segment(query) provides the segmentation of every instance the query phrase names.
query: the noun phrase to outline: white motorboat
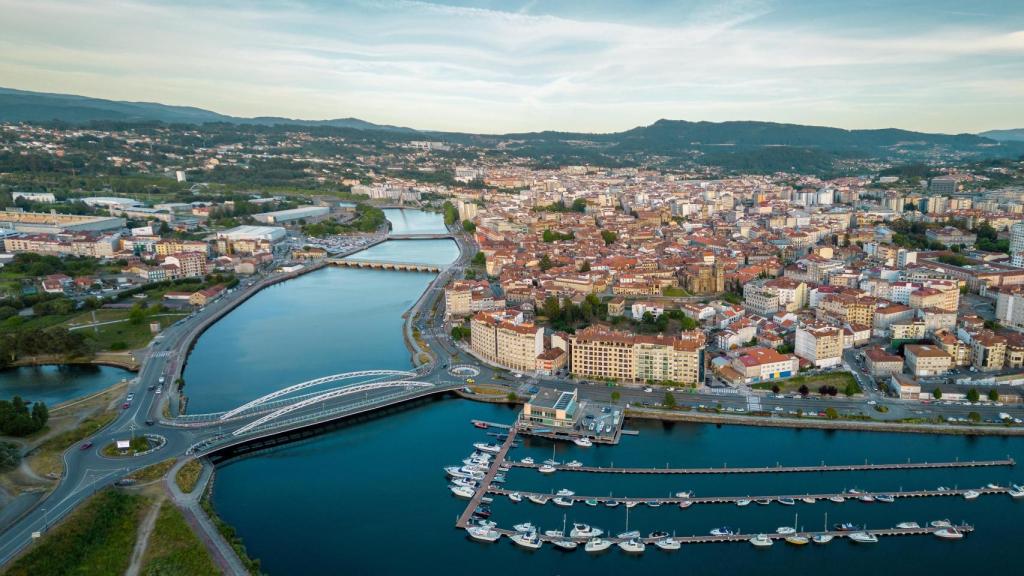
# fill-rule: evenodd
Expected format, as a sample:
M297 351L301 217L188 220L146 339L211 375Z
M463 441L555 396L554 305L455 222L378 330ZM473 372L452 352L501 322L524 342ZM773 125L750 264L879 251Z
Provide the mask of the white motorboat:
M491 528L495 528L497 524L495 521L488 520L476 518L473 522L474 525L482 527Z
M740 507L744 507L750 505L752 500L748 499L741 499L736 501L736 505Z
M517 492L513 492L508 495L508 499L513 503L517 503L521 502L523 498L521 494Z
M617 534L617 538L622 539L627 539L640 538L641 535L639 531L635 530L630 530L632 531L627 531Z
M526 533L518 533L510 536L510 539L517 545L526 549L533 550L541 549L543 543L537 536L536 532L528 532Z
M639 554L645 552L646 546L644 542L638 538L632 538L618 543L618 546L625 552L635 554Z
M805 536L793 534L786 537L785 540L789 544L797 546L802 546L808 544L811 540Z
M853 495L858 495L862 493L862 491L856 488L851 489L844 491L848 494Z
M714 536L729 536L735 533L731 528L727 527L721 527L710 530L710 534Z
M812 539L813 543L821 545L827 544L833 540L834 536L826 534L815 535Z
M940 528L947 528L952 526L952 523L948 520L937 520L929 522L929 525L933 527Z
M791 498L780 498L776 500L779 504L787 506L791 506L795 505L795 500Z
M758 534L750 539L749 542L756 547L769 547L773 545L774 541L765 534Z
M948 527L937 530L934 533L935 536L941 539L956 540L963 538L963 534L954 527Z
M784 535L795 534L797 530L793 527L787 526L783 526L776 529L776 533L780 535Z
M461 486L452 484L448 487L454 495L461 498L470 499L474 496L475 492L474 490L465 486Z
M574 444L581 447L589 447L593 446L593 442L587 437L580 437L573 440Z
M845 498L842 496L837 495L833 495L828 498L831 502L837 503L841 503L845 502Z
M553 466L548 464L544 464L538 468L539 473L547 474L554 473L557 469Z
M888 503L892 503L895 501L895 497L890 494L881 494L875 496L876 502Z
M609 500L605 502L605 506L610 508L614 508L620 505L619 501L615 500Z
M565 538L564 530L544 530L544 536L552 538Z
M681 547L681 543L672 536L668 536L657 540L654 543L655 546L662 550L669 551L679 550Z
M546 504L549 500L549 496L532 494L527 496L527 499L531 502L535 504L542 505Z
M901 529L916 529L920 528L920 524L916 522L910 521L912 522L901 522L896 524L896 528Z
M861 531L862 532L853 532L848 535L851 541L858 543L878 543L878 538L876 535Z
M574 523L573 527L570 533L570 538L593 538L601 536L604 532L599 528L591 526L587 524L579 523Z
M471 526L466 528L468 535L475 540L485 542L496 542L501 536L501 534L489 527L481 526Z
M459 486L464 486L468 488L475 489L477 486L477 482L464 478L452 478L452 484Z
M513 529L517 532L521 532L524 533L536 530L536 527L529 522L525 522L527 523L522 523L513 525Z
M581 462L577 460L573 460L567 463L566 462L566 466L570 468L580 468L583 466L582 462Z
M574 550L578 547L578 543L571 540L562 539L558 540L553 540L552 544L556 547L563 550L570 551Z
M808 504L812 504L816 503L816 498L812 497L805 497L801 499L801 501Z
M588 506L594 507L598 506L599 502L597 499L588 499L583 502Z
M566 497L558 496L551 501L557 506L564 507L572 507L575 502L571 499Z
M692 495L692 493L688 491L681 491L675 493L675 497L680 498L690 498Z
M519 461L523 464L531 465L534 464L534 460L530 457L526 457L522 459Z
M693 505L693 501L689 500L684 500L679 503L679 507L680 509L684 509L688 508Z
M594 537L587 541L584 547L585 551L589 553L595 553L607 550L613 543L609 541L598 537Z
M654 508L660 507L661 506L661 502L656 500L649 500L644 503L649 507Z
M861 502L870 503L875 501L875 497L869 494L863 494L865 495L860 495L858 498Z
M986 487L993 490L1001 490L1004 488L1003 487L997 484L993 483L989 483Z
M561 489L556 492L557 497L558 496L574 496L575 492L571 490L567 489Z
M963 493L963 498L967 500L971 500L976 499L980 496L980 492L973 490L969 490Z
M626 501L624 504L627 509L633 508L639 504L639 501Z
M1024 489L1016 486L1011 488L1007 491L1008 495L1015 499L1024 497Z
M481 442L473 444L474 448L482 452L495 454L501 451L501 445L495 444L489 444Z

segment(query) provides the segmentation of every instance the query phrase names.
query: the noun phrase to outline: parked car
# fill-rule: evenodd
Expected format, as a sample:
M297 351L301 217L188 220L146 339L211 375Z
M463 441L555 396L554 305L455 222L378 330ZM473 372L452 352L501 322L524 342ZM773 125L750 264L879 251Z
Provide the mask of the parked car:
M80 446L80 450L87 450L93 446L93 444L91 441L87 441Z

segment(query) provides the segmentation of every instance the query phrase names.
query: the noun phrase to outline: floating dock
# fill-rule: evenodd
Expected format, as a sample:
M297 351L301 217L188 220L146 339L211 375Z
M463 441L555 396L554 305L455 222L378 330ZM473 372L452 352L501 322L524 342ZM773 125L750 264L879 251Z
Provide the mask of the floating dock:
M508 435L501 448L494 458L488 470L476 491L463 512L456 521L456 528L465 528L469 523L474 511L480 506L482 497L489 491L492 481L502 467L509 451L515 443L516 429L514 425L510 427Z
M1003 460L937 462L909 462L903 463L863 464L792 466L742 467L700 468L668 468L595 467L589 466L571 467L564 465L554 466L559 471L619 474L673 474L680 475L727 474L792 473L833 472L937 469L976 468L1015 466L1015 461L1010 458ZM541 464L530 464L511 460L506 463L512 467L531 468L539 468Z

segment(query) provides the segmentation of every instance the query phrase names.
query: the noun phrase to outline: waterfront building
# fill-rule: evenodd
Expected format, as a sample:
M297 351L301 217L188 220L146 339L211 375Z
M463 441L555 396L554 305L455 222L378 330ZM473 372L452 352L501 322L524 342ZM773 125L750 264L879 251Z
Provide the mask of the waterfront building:
M495 297L488 281L484 280L457 280L445 288L445 309L446 317L463 317L471 315L477 312L497 310L505 308L506 300Z
M284 239L287 231L282 227L270 226L257 226L243 225L233 228L218 232L215 240L217 252L221 254L236 254L247 255L264 251L269 251L273 245Z
M479 312L471 319L471 348L474 354L488 362L523 372L531 372L536 369L537 357L543 352L544 334L543 329L524 320L522 312L504 309L490 312Z
M592 326L579 331L570 337L571 369L575 376L625 382L672 382L687 385L696 385L704 380L705 346L706 338L703 332L698 330L684 332L677 336L657 335L642 335Z
M571 428L575 425L579 406L577 390L570 391L563 391L542 387L524 405L521 418L526 422L535 426L566 428Z
M303 223L313 223L321 221L327 218L330 213L330 208L325 206L305 206L292 209L263 213L253 214L252 218L258 222L265 224L270 224L293 225Z
M735 384L751 384L789 378L797 374L799 370L799 359L791 354L782 354L772 348L758 347L744 349L730 363L721 370L721 375Z
M795 353L798 357L806 359L818 367L830 367L840 364L843 347L843 332L839 328L823 325L808 325L796 329Z

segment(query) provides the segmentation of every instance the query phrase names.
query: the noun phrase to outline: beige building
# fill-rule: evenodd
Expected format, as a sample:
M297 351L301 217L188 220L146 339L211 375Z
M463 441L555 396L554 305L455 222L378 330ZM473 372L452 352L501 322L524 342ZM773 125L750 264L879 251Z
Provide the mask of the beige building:
M896 340L913 340L924 339L926 332L926 326L924 322L920 321L906 323L895 323L890 326L891 339Z
M746 310L759 315L769 317L776 313L780 307L780 303L779 294L773 289L765 285L753 283L749 283L744 286L743 292L744 296L743 306Z
M475 355L491 363L522 372L533 372L536 368L537 358L543 351L543 329L523 320L523 314L504 310L489 312L479 312L471 320L471 348Z
M920 288L911 293L909 299L909 307L916 309L937 308L942 310L951 311L957 311L959 302L959 289L954 285L947 286L933 285L933 287Z
M950 369L952 362L951 356L936 345L907 345L904 349L908 371L916 377L940 375L946 372Z
M951 356L953 365L959 367L971 364L972 356L972 347L958 338L954 333L947 329L941 329L936 331L931 335L934 343Z
M570 338L571 368L575 376L630 382L673 382L686 385L696 385L704 380L705 336L702 331L683 332L678 336L652 335L639 335L622 331L605 330L597 327L582 329Z
M800 357L812 362L819 367L828 367L840 365L843 346L843 331L836 327L820 325L808 325L797 329L796 333L795 354Z
M882 348L876 347L866 351L864 354L865 358L865 365L871 375L877 377L901 373L903 370L904 359L900 356L887 353Z
M1005 363L1007 344L1006 338L986 330L975 335L972 339L972 364L979 370L985 371L1002 369Z

